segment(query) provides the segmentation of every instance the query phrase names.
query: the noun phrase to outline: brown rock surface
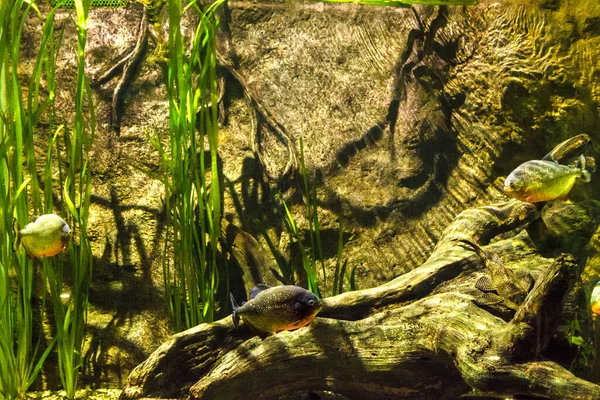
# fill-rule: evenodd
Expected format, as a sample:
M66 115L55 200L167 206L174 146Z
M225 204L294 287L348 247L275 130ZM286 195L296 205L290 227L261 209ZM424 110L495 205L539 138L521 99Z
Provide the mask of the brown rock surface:
M231 69L238 74L297 146L301 136L310 176L318 171L322 226L327 243L328 286L332 279L339 215L343 215L347 241L344 252L361 288L374 287L414 269L428 258L446 226L464 209L503 200L501 177L526 159L542 157L558 143L578 133L590 133L593 143L600 143L600 41L594 18L600 17L600 5L591 0L521 2L516 0L499 2L483 1L478 7L415 7L411 9L378 8L353 5L230 2L229 9L230 48L220 54ZM96 260L90 296L90 333L84 368L88 380L99 385L122 385L129 372L171 334L161 282L161 244L165 229L161 184L140 170L155 170L158 160L144 134L144 129L165 133L168 128L166 91L151 39L148 56L124 96L120 137L110 129L111 99L115 79L94 89L98 126L92 160L94 186L89 231ZM282 174L289 159L285 142L263 124L260 129L263 160L268 173L280 182L269 181L259 170L253 152L253 112L240 87L225 69L228 118L220 133L220 153L226 185L225 215L257 239L265 228L276 247L285 248L282 217L274 211L273 196L279 186L295 188ZM90 20L87 69L90 76L98 76L134 47L142 9L134 4L125 9L92 10ZM58 58L58 107L64 122L72 121L76 43L73 25L67 11L57 13L57 23L65 26L64 43ZM598 175L590 185L575 187L573 199L598 198ZM37 40L36 26L30 24L24 36L24 49ZM597 241L587 246L589 260L597 260ZM301 226L303 205L292 207ZM38 140L44 144L49 132L38 129ZM32 68L25 58L23 75ZM284 193L293 204L292 189ZM24 50L24 58L36 56Z

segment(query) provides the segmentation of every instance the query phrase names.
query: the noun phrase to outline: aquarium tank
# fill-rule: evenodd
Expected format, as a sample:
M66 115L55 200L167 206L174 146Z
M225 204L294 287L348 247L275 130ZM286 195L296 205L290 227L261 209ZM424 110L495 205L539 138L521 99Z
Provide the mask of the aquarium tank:
M600 399L600 170L600 1L589 0L0 0L0 400L35 399L285 399Z

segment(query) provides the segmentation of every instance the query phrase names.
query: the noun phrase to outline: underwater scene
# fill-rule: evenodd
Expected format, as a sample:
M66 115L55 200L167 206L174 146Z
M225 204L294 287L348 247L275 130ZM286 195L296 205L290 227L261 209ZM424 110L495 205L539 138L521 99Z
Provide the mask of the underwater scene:
M350 400L357 399L600 399L600 121L600 0L0 0L0 399L216 399Z

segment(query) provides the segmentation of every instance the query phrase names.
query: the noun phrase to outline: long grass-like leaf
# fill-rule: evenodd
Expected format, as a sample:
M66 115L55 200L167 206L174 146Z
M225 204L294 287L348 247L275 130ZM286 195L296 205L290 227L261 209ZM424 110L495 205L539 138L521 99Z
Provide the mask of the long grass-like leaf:
M356 281L355 279L356 275L356 268L355 266L352 270L349 281L349 291L353 291L357 290Z
M38 375L42 368L45 361L54 347L54 346L58 338L54 337L47 346L45 350L39 358L33 370L29 379L26 383L26 386L29 387L33 384Z
M63 198L67 205L69 211L73 216L76 220L79 220L79 214L75 205L70 195L70 180L69 176L67 176L63 187Z
M303 268L307 278L307 288L318 296L319 296L318 282L317 281L316 270L307 253L304 245L302 241L301 235L295 220L290 210L285 201L286 200L281 199L285 212L286 217L284 220L292 237L299 249Z
M63 307L61 296L63 281L63 263L59 260L44 264L51 292L54 309L60 377L68 397L73 400L77 388L79 368L81 364L81 350L84 340L88 301L88 290L92 272L92 259L91 248L87 234L87 223L92 188L88 153L94 138L95 126L95 118L90 86L85 75L85 50L87 39L87 16L91 0L75 0L77 19L77 53L78 57L74 128L71 135L66 128L64 132L65 147L63 152L57 144L57 165L61 164L63 154L68 161L62 188L63 211L71 226L79 235L79 244L69 243L68 249L72 276L70 302ZM51 181L47 181L46 190L50 190Z
M13 199L13 201L17 201L18 200L20 196L26 188L29 183L31 182L31 178L26 178L21 184L15 193Z
M12 230L12 217L23 223L29 219L30 209L37 213L41 208L41 198L37 172L37 157L34 149L33 136L36 122L52 103L52 97L40 99L43 65L49 66L45 56L52 41L54 13L50 12L45 21L34 0L0 1L0 174L3 178L0 187L0 233L2 245L0 249L0 302L2 306L2 320L0 326L0 346L3 350L0 359L0 397L11 398L23 394L34 381L51 348L47 347L38 359L39 343L33 340L33 312L31 306L33 290L33 263L21 252L13 253L11 247L15 240ZM22 81L18 75L20 44L24 27L30 18L35 21L39 18L43 23L40 46L32 74L29 80L26 103L23 99L21 87ZM11 279L10 270L16 279ZM26 162L23 170L23 156ZM17 291L12 295L13 287Z
M344 271L346 262L344 262L344 268L342 268L341 263L342 254L343 248L343 225L340 220L339 227L338 243L337 250L336 259L336 263L332 293L332 297L342 292L342 287L341 283L343 282L344 276ZM338 281L340 284L338 289Z
M169 28L169 55L167 73L167 88L169 99L169 146L164 146L157 135L147 137L160 156L162 180L165 187L165 203L167 211L167 238L172 241L173 263L163 259L163 274L174 330L179 331L214 318L218 273L216 259L221 220L221 192L218 173L218 128L216 108L217 99L215 46L216 22L213 6L204 11L194 4L184 8L181 0L168 0ZM186 49L180 23L182 14L188 10L198 11L199 21L193 36L191 49ZM204 148L207 143L211 158L210 182L205 171Z

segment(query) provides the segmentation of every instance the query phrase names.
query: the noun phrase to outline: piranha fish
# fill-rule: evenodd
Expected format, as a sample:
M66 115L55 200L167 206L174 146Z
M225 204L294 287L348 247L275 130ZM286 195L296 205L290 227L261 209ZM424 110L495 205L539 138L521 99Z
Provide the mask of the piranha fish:
M29 258L35 257L39 259L45 256L53 256L59 253L65 249L69 241L71 230L67 223L60 217L54 214L47 214L37 217L33 217L32 222L26 225L24 229L19 229L16 219L13 227L16 232L16 249L22 244Z
M591 310L594 314L599 315L600 315L600 282L598 282L595 286L592 292L591 297L590 303L591 305Z
M239 326L239 319L242 318L244 322L248 326L263 339L271 334L302 327L310 323L323 306L317 296L311 292L301 287L293 285L284 285L272 287L263 284L259 284L252 289L250 300L238 307L232 294L230 296L233 309L233 322L236 328Z
M585 156L581 155L578 162L578 166L572 167L560 164L551 158L547 159L526 161L509 174L505 181L504 190L509 195L522 201L533 203L552 200L559 198L566 199L577 179L587 182L591 181L591 174L586 168Z
M534 283L533 279L529 273L523 271L518 273L504 266L501 262L497 255L487 251L480 247L477 243L464 239L458 240L468 245L484 260L489 276L483 276L476 282L475 287L490 297L500 297L505 306L516 311L524 301L528 293L533 287Z

